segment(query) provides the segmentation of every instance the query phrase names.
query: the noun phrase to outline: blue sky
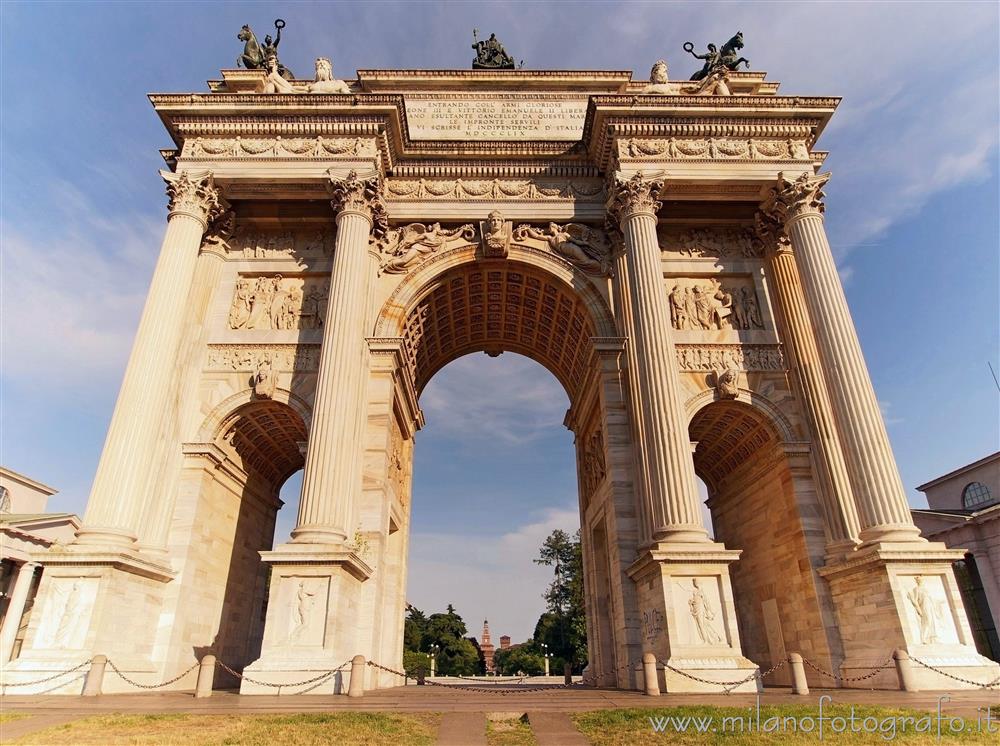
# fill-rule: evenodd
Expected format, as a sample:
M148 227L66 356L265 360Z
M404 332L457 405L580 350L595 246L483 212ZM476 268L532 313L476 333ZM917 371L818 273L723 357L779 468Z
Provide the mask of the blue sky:
M1000 400L986 363L998 364L998 83L996 3L273 3L7 3L0 4L0 205L2 346L0 350L0 463L61 489L50 509L82 512L163 230L165 212L157 149L171 144L144 95L151 91L205 91L205 81L233 64L241 48L234 36L244 22L263 34L277 15L288 21L281 47L283 61L302 76L310 73L315 56L331 56L338 75L350 78L358 67L469 67L472 27L497 35L527 68L631 69L644 78L655 59L666 58L674 78L687 77L697 66L680 48L684 41L720 43L742 29L751 66L782 82L782 93L844 95L844 102L818 145L830 151L827 226L900 467L915 506L923 503L915 485L999 448ZM577 527L572 437L560 426L567 399L555 379L533 362L508 353L494 360L479 354L454 362L435 377L421 399L428 424L417 440L410 599L433 610L453 601L474 628L488 614L494 633L527 637L540 610L545 571L529 564L540 539L553 527ZM286 532L294 506L281 517Z

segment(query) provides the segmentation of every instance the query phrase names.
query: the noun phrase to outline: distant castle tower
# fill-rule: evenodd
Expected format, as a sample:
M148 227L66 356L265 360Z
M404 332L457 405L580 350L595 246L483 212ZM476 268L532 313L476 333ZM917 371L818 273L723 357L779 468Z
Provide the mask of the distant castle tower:
M484 626L481 640L480 647L484 660L486 673L493 673L494 669L494 665L493 661L495 649L491 641L490 633L488 624L488 620L484 620Z
M506 635L502 635L500 638L500 649L505 650L511 647L511 640L510 636Z

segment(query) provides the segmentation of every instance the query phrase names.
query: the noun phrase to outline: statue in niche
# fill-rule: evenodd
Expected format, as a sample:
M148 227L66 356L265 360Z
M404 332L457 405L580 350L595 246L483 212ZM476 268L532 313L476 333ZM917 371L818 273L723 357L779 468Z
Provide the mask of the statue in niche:
M276 377L272 367L271 359L267 356L262 356L258 362L257 369L253 377L253 391L256 398L263 399L272 399L276 389Z
M344 81L335 79L333 75L332 63L328 58L320 57L315 60L315 81L307 86L308 93L325 94L351 94L350 86Z
M650 81L648 85L643 89L642 93L647 94L670 94L675 92L669 84L667 61L661 59L655 62L651 70Z
M691 596L688 601L689 610L698 636L702 644L713 645L718 644L723 640L712 623L715 618L715 614L701 589L699 579L695 578L692 582Z
M519 225L514 235L516 241L531 238L544 241L552 251L588 273L606 275L610 273L610 246L604 234L588 226L572 222L562 226L550 222L546 230L540 230L528 225Z
M755 295L747 286L740 289L739 303L746 325L740 328L748 329L755 328L763 329L764 327L759 308Z
M60 647L65 647L69 644L71 635L80 612L80 581L76 580L68 592L67 592L63 608L53 639L54 644Z
M708 51L704 54L695 54L693 42L684 42L683 49L697 59L705 61L702 69L693 74L690 79L694 81L704 80L719 70L736 71L742 62L749 69L749 61L743 57L739 56L739 51L743 48L744 44L742 32L738 32L731 39L724 44L720 50L713 44L707 44Z
M399 229L390 230L382 243L383 250L389 257L382 267L382 271L388 273L399 273L404 272L424 256L435 252L442 248L451 240L458 238L470 241L475 237L475 228L469 223L453 229L443 229L439 222L428 226L421 223L412 223Z
M486 220L481 223L480 228L482 237L484 256L492 258L507 258L511 234L511 227L509 222L505 221L502 214L495 210L489 213Z
M316 593L307 589L304 580L300 580L295 594L292 600L292 619L293 627L290 635L291 639L298 639L309 625L310 614L315 598Z
M478 29L473 29L474 43L472 47L476 52L476 58L472 64L473 69L515 69L514 59L508 54L500 41L496 38L495 34L491 34L488 40L479 40L478 35Z
M739 394L739 388L738 384L739 376L739 371L734 368L729 368L721 372L716 372L716 390L720 399L736 399Z
M920 639L922 644L933 644L938 642L937 622L938 612L936 601L923 585L923 578L918 575L915 579L915 584L907 596L915 611L919 624Z

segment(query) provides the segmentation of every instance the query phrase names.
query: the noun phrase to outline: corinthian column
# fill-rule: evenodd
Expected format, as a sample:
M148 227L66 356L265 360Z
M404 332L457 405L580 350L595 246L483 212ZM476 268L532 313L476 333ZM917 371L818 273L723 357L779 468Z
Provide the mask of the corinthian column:
M874 391L824 229L822 188L829 179L830 174L814 175L806 173L789 182L782 174L765 207L766 211L783 222L798 262L817 344L823 365L848 474L860 517L860 537L865 544L887 541L907 541L917 539L919 532L913 522Z
M373 226L384 224L385 214L381 199L381 176L361 180L353 170L346 179L333 181L331 203L336 213L337 231L327 309L297 524L292 533L293 541L299 543L344 544L352 534L356 500L362 488L363 428L366 415L365 402L367 357L366 324L370 303L370 286L375 273L375 263L369 252L369 241Z
M813 328L792 250L782 225L763 213L757 213L757 233L765 244L771 284L775 289L783 327L782 337L789 355L794 378L812 436L812 457L817 473L821 504L828 533L828 554L833 555L852 549L856 546L859 529L857 511L845 461L836 429L832 406L822 370L822 364L813 334Z
M149 496L150 480L172 377L177 366L177 355L182 335L187 299L203 235L209 224L222 210L222 202L209 171L172 173L161 171L169 199L167 228L92 488L83 523L75 542L79 544L130 545L136 539L139 517Z
M663 181L644 179L640 173L628 180L615 182L608 204L609 213L618 221L624 237L624 268L627 275L618 286L628 289L628 297L622 299L629 312L622 315L627 339L627 355L630 372L630 399L639 437L637 445L637 487L644 495L650 518L651 541L709 541L702 523L686 417L681 402L667 295L665 290L656 230L656 214L661 205L655 198Z

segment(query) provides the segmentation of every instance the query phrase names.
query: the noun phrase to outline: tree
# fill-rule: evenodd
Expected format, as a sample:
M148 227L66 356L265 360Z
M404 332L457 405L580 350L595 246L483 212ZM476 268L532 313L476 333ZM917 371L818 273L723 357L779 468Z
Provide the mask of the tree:
M522 672L529 675L538 675L544 673L544 658L534 649L533 644L530 642L525 644L515 645L503 650L497 650L494 655L494 665L500 674L511 676Z
M408 607L408 614L404 627L404 661L407 660L406 652L425 654L427 658L426 662L429 670L429 654L434 651L436 662L436 672L442 675L469 675L479 673L481 669L479 653L471 641L465 638L467 628L461 616L457 614L453 606L449 604L445 613L436 613L426 616L419 610L412 606ZM417 661L416 657L408 660Z
M547 651L552 657L550 664L553 670L560 671L564 662L569 662L577 672L586 664L587 655L582 553L579 530L571 537L566 532L556 529L547 537L540 548L539 557L534 563L554 567L554 578L543 596L546 600L548 609L538 620L533 637L534 646L541 652Z
M404 649L416 652L422 649L421 644L426 631L427 623L427 619L424 613L412 605L407 604L407 616L404 623Z

